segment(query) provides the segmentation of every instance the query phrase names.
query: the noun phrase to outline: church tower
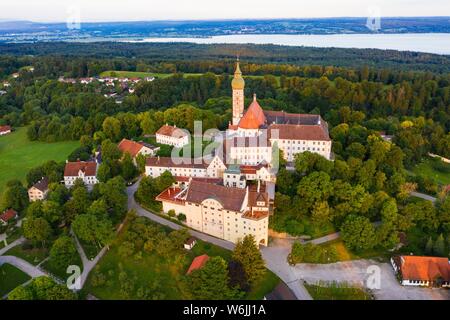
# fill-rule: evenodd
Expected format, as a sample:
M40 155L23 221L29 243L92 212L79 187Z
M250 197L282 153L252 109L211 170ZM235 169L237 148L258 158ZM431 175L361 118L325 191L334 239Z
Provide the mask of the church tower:
M232 112L233 119L232 120L232 125L238 125L241 118L242 118L244 111L244 92L245 82L242 76L242 72L241 72L239 64L239 59L237 59L236 69L234 75L232 82L233 99Z

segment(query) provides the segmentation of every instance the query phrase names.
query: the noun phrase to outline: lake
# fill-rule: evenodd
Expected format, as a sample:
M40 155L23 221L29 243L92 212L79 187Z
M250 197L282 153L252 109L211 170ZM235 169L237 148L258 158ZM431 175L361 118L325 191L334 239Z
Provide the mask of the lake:
M322 47L351 48L363 48L386 49L405 51L415 51L420 52L450 55L450 33L425 33L419 34L406 33L404 34L344 34L322 35L241 35L215 36L207 38L147 38L140 40L125 40L128 42L189 42L201 44L245 44L249 43L258 44L269 44L295 46Z

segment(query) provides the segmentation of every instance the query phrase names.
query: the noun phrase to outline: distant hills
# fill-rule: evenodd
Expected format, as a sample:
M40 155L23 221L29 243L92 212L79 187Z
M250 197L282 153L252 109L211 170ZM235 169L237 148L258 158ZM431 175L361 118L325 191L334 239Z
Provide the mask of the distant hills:
M336 34L369 33L374 32L366 26L367 18L322 18L300 19L252 20L173 21L110 22L98 22L82 23L80 29L71 29L64 23L41 23L26 21L0 21L0 42L68 41L105 39L110 40L124 38L163 37L206 37L224 35L247 34ZM381 19L381 28L378 33L450 33L450 17L401 17L397 18L390 17Z

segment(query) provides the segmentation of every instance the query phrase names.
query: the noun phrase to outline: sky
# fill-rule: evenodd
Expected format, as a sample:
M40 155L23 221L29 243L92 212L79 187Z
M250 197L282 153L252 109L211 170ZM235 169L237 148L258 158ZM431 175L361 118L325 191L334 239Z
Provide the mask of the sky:
M81 22L106 21L134 21L157 20L197 20L249 18L297 18L320 17L364 17L373 15L373 12L379 12L379 16L450 16L450 0L444 0L219 0L77 0L0 0L0 20L26 20L42 22L63 22L79 15Z

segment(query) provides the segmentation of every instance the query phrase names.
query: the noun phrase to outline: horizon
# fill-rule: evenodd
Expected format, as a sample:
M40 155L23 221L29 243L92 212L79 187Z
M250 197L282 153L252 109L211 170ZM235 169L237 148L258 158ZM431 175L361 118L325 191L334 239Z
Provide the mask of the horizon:
M251 18L226 18L196 19L159 19L137 20L98 20L80 21L83 23L126 23L149 22L193 22L218 21L216 22L225 21L269 21L292 20L308 20L315 19L319 20L336 19L366 19L366 16L333 16L321 17L287 17L271 18L267 17ZM26 22L48 24L55 24L66 23L66 21L60 20L56 20L40 21L36 20L4 19L0 18L0 23L5 22ZM427 16L380 16L381 19L386 18L400 19L417 18L449 18L450 20L450 15L433 15Z
M195 0L195 4L181 0L166 0L162 2L155 0L129 0L126 4L119 0L42 0L38 1L22 0L16 0L12 2L7 2L0 5L0 20L51 23L63 22L75 18L82 22L125 22L148 21L198 21L256 19L293 19L348 18L366 17L375 15L379 17L443 17L450 16L450 3L446 0L430 0L426 3L420 0L372 0L368 1L352 0L341 0L338 7L333 0L298 1L286 0L278 0L275 6L272 0L248 0L244 2L239 0L230 0L222 2L207 0Z

